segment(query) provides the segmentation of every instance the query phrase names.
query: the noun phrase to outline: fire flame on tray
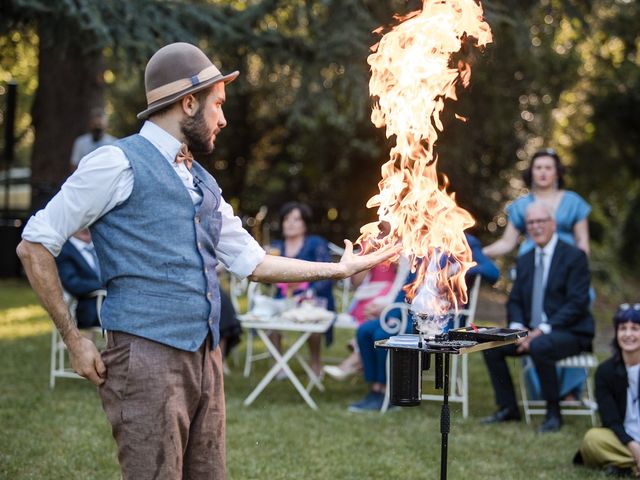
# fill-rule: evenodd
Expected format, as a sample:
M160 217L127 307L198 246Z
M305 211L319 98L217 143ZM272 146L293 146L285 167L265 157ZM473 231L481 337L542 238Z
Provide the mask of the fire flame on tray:
M376 127L386 127L386 137L395 137L396 143L390 153L390 160L383 165L379 191L367 203L367 207L377 207L378 218L389 223L391 231L383 240L378 239L378 222L363 225L358 242L367 248L402 241L404 254L410 259L413 271L417 272L416 281L407 288L407 299L412 302L412 309L418 316L444 319L449 310L467 302L465 274L472 265L471 252L463 231L475 223L470 214L455 203L455 194L446 192L447 180L440 187L436 170L437 160L433 147L443 126L440 118L446 99L456 100L456 84L468 86L471 74L470 65L461 59L455 61L452 57L466 45L484 47L492 38L489 26L483 19L482 6L474 0L423 0L423 8L403 17L395 16L399 23L389 29L373 47L367 63L371 66L370 95L376 99L371 118ZM383 33L384 28L380 27L374 33Z

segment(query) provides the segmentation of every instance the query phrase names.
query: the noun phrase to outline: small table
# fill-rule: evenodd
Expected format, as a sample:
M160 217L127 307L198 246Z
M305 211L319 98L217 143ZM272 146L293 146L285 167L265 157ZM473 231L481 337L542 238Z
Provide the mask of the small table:
M280 370L284 371L288 378L305 401L312 409L317 410L317 405L308 393L314 386L323 392L324 388L320 379L302 357L297 353L313 333L324 333L332 326L333 318L324 319L317 322L296 322L277 317L266 320L251 319L246 317L240 321L244 328L254 329L262 340L273 358L275 363L255 388L244 401L245 406L250 405L274 378ZM276 348L269 337L267 331L277 331L298 333L300 335L293 344L282 355ZM309 377L310 381L306 389L300 382L287 363L295 356Z

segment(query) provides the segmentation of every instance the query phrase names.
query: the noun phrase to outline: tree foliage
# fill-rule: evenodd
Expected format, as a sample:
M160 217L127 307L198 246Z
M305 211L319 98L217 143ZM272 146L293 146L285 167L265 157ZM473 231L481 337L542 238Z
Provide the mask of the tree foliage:
M140 128L135 113L144 108L143 67L157 47L176 40L197 43L225 71L240 69L242 76L229 86L225 110L229 125L218 139L218 148L211 157L201 159L222 185L226 196L240 212L252 217L265 204L272 214L282 202L292 199L310 202L317 216L313 229L337 241L344 236L355 237L359 226L375 214L363 208L367 199L376 192L382 163L387 159L389 147L383 132L375 129L369 119L371 102L368 96L368 47L378 40L371 32L378 25L389 23L394 12L405 13L419 7L420 1L328 0L234 0L178 2L151 0L56 0L5 0L0 3L0 67L15 71L25 50L20 42L10 42L17 31L39 49L38 91L33 110L35 133L32 162L35 180L56 185L63 180L71 141L83 130L93 94L108 103L114 133L124 136ZM461 204L477 217L477 232L487 241L497 236L506 222L503 205L525 191L519 176L532 152L543 146L555 146L569 165L569 186L588 199L595 209L591 217L595 269L602 271L622 258L640 264L640 252L635 246L640 224L635 212L640 205L638 138L639 75L638 30L640 11L635 0L484 0L485 10L495 41L472 61L471 88L459 92L459 101L446 107L445 129L436 147L441 170L447 174ZM38 115L40 97L59 99ZM69 85L64 92L46 84L62 79ZM91 74L95 79L93 87L81 92ZM454 112L469 118L465 124L454 119Z

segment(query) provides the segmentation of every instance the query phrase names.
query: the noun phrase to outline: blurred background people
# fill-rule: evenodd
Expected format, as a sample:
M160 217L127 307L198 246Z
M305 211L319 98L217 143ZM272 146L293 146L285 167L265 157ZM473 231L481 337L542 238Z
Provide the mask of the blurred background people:
M496 399L498 409L493 415L482 419L483 423L498 423L520 419L513 383L505 358L511 356L530 355L541 383L542 396L546 402L546 417L538 432L543 433L558 431L562 425L560 406L559 381L555 365L556 361L586 351L590 351L595 329L594 321L589 308L589 296L590 274L586 254L581 250L560 240L557 234L552 211L546 203L536 202L527 206L526 219L527 232L537 246L517 259L517 274L507 304L507 318L510 329L528 329L528 336L519 339L517 343L483 351Z
M530 189L530 193L520 197L514 201L507 207L508 223L501 238L483 249L485 254L494 258L510 253L517 245L521 234L525 235L524 241L520 245L517 255L522 255L535 247L534 243L526 231L525 218L527 206L536 201L544 203L553 211L556 221L558 238L566 243L576 246L589 255L589 235L587 219L591 211L591 206L577 193L564 189L564 168L558 155L553 149L548 148L538 151L533 155L529 166L523 175L526 186Z
M301 260L317 262L331 262L330 252L327 240L319 236L309 234L307 228L312 218L312 211L308 205L293 201L283 205L279 211L281 240L277 240L272 243L272 254ZM316 299L319 305L331 311L335 311L335 303L332 290L334 283L330 280L321 280L321 281L297 283L281 283L277 284L276 298L284 298L298 296ZM321 359L321 334L312 334L308 341L310 352L310 365L316 375L321 377L323 373ZM281 335L273 332L272 337L274 344L280 350ZM328 345L332 339L332 330L326 334Z
M220 345L223 361L227 358L231 351L240 343L242 331L241 325L236 315L230 295L223 289L219 287L221 304L220 317ZM225 373L228 373L226 362L224 363Z
M101 146L113 144L117 139L106 132L108 121L106 112L101 108L98 107L91 110L87 133L80 135L74 142L70 159L70 170L74 171L83 157Z
M589 255L589 239L588 218L592 207L577 193L564 189L565 181L564 177L565 169L557 152L551 148L545 148L533 154L528 168L523 174L524 183L531 192L516 199L507 207L508 223L501 238L483 249L484 253L493 258L509 254L517 246L520 236L525 235L518 249L518 256L525 254L535 247L534 243L527 233L525 222L526 208L535 201L545 203L554 214L557 234L560 240L571 245L575 245ZM561 398L576 399L580 397L586 374L583 369L558 368ZM530 399L542 399L540 383L534 368L527 371L527 386ZM592 300L596 296L591 289L590 296Z
M394 301L403 285L409 272L409 264L406 258L401 256L395 264L389 262L378 265L366 272L361 272L351 277L351 283L356 289L348 312L357 326L362 325L365 321L378 318L383 309ZM356 339L349 341L348 348L353 352L338 365L324 365L324 373L337 380L342 380L362 370L362 365ZM389 232L389 224L384 221L379 221L380 237L386 236Z
M100 267L89 229L85 228L73 234L63 246L59 255L56 259L60 280L65 291L77 299L77 305L75 313L77 324L80 329L86 329L100 326L96 298L88 295L103 288L100 276Z
M592 428L586 433L579 451L574 458L574 463L605 470L608 474L619 476L632 476L636 478L640 475L640 386L639 382L640 372L640 303L634 305L624 304L619 307L613 318L615 333L613 341L613 355L597 367L595 376L596 394L598 409L602 424L602 428Z

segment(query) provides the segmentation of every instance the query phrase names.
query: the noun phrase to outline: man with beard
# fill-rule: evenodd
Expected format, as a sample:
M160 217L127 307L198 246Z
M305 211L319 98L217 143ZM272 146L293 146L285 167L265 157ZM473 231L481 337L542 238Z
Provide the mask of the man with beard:
M265 282L305 282L328 278L345 278L396 255L396 248L356 257L348 240L340 263L317 263L266 255L223 199L215 179L194 160L189 150L211 153L217 134L227 125L222 108L225 98L225 84L234 80L239 72L223 75L199 48L186 43L175 43L162 48L149 60L144 74L148 108L137 116L146 120L139 133L90 153L47 206L28 221L18 251L32 286L57 326L67 347L74 370L96 384L118 448L118 456L124 479L169 478L225 478L225 419L221 354L218 347L220 303L215 267L219 260L234 274ZM107 332L107 348L100 356L94 344L79 334L64 303L54 259L71 233L89 225L108 292L101 314L102 326Z
M70 162L71 172L76 169L81 159L98 148L102 146L113 144L117 139L106 132L107 124L107 116L105 112L102 108L93 108L90 113L89 128L89 132L77 137L73 144Z

